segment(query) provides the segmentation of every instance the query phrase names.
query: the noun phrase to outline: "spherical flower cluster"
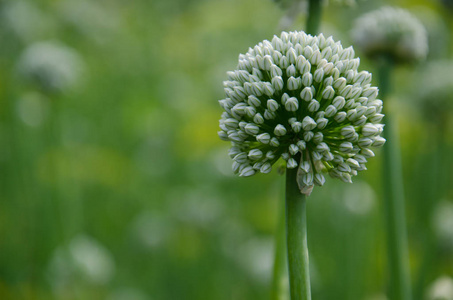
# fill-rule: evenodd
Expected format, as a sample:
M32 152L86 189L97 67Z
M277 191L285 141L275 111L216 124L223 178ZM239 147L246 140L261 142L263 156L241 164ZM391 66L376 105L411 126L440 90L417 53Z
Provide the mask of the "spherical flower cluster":
M409 62L419 60L426 58L428 50L427 32L421 22L405 10L391 7L383 7L379 9L365 14L356 20L355 24L352 31L352 37L356 45L367 55L372 57L375 56L387 55L397 61L404 62Z
M44 89L51 92L62 91L74 85L80 78L84 65L82 60L76 51L70 48L55 42L37 42L26 48L19 59L18 66L19 73L24 77L34 82Z
M411 101L418 100L424 114L433 122L445 121L444 118L448 118L448 114L452 112L453 108L453 61L449 60L442 60L428 63L423 66L423 72L420 72L413 82L411 96Z
M380 147L386 140L380 136L383 130L382 119L382 101L377 99L378 88L371 86L371 74L365 71L358 71L360 60L354 57L354 51L352 47L344 49L340 42L335 42L332 37L326 38L321 34L314 37L303 32L282 32L280 37L276 36L270 41L265 40L249 50L246 54L240 54L237 69L227 73L229 80L224 82L226 98L218 102L225 111L221 115L219 135L221 139L233 143L229 153L233 161L233 171L241 176L251 176L258 172L269 173L274 163L281 157L286 163L287 168L298 168L298 183L303 193L310 194L314 185L323 185L325 181L324 172L328 172L331 176L349 182L358 171L365 170L367 159L375 155L369 147Z
M289 8L295 5L293 4L298 2L300 3L304 2L308 2L308 0L304 1L305 0L273 0L282 7L285 8ZM324 2L324 4L330 4L332 1L334 4L345 5L350 6L356 4L356 1L354 0L319 0Z

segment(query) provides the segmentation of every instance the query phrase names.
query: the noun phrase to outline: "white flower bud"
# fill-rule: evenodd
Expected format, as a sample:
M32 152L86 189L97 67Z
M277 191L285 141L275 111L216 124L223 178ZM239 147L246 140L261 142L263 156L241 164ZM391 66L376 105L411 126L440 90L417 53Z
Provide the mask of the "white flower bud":
M313 77L314 81L318 83L322 81L324 77L324 71L321 67L320 69L317 69L314 73Z
M360 154L364 156L366 158L374 157L375 155L373 151L367 148L363 148L362 150L361 148Z
M306 173L310 173L311 169L311 166L309 162L307 161L303 161L300 166L300 169L304 171Z
M379 137L380 136L376 137L375 138L375 139L372 145L374 147L380 147L384 145L386 141L385 138Z
M323 117L322 118L318 118L316 121L317 125L317 127L319 130L323 130L327 125L328 123L328 119L327 119Z
M320 104L317 100L313 99L314 100L311 100L308 106L308 110L311 112L315 112L319 110L320 106Z
M294 158L290 158L287 162L287 168L292 169L296 168L298 165L298 164Z
M332 102L332 105L337 109L335 110L340 110L344 107L345 103L345 101L344 97L340 96L336 96Z
M341 152L348 153L352 151L353 150L353 146L351 142L344 142L340 144L339 149Z
M253 95L249 95L248 98L248 104L251 106L255 107L259 107L261 106L261 102L257 97Z
M225 141L229 141L228 134L224 131L218 131L218 135L221 140Z
M253 167L249 166L247 167L246 167L240 172L239 176L243 177L247 177L251 176L255 174L255 169L254 171Z
M274 65L276 64L272 65L270 69L270 73L272 78L277 77L281 77L283 73L281 69L276 65Z
M340 77L338 78L334 81L333 86L336 90L340 90L340 91L346 87L347 81L344 77Z
M289 153L285 152L281 154L281 158L286 161L290 158Z
M341 111L343 112L338 112L335 116L334 118L337 123L341 123L345 121L346 117L346 112L345 112Z
M313 98L313 96L312 91L310 87L305 87L300 94L301 99L302 99L308 102L312 100Z
M301 78L290 77L287 81L287 87L289 88L287 89L291 91L300 89L300 88L302 85Z
M302 127L305 131L309 131L314 129L315 127L316 129L317 124L311 117L307 116L302 120Z
M367 117L366 117L362 115L362 116L355 120L353 123L355 126L361 126L365 124L366 124L367 120Z
M271 138L271 139L269 144L274 147L278 147L280 144L277 138L275 137Z
M248 158L252 160L253 161L255 161L261 158L263 155L262 151L258 149L252 149L248 154Z
M374 125L370 123L368 123L364 125L362 129L362 133L365 137L374 136L378 134L379 132L379 128Z
M247 153L245 152L240 152L240 153L236 155L233 159L235 161L241 164L243 164L247 162Z
M361 148L365 148L371 146L371 145L373 142L373 140L369 138L362 138L358 140L358 144Z
M296 155L299 151L299 147L298 149L297 145L293 144L291 144L288 149L288 150L291 155Z
M268 162L265 163L261 166L260 171L261 173L266 174L270 172L271 172L272 168L271 164Z
M332 161L334 158L333 154L330 152L325 152L324 154L323 152L324 158L324 160L327 161Z
M381 122L382 118L383 120L384 115L382 114L376 114L374 115L373 115L369 117L369 121L373 123L377 123Z
M306 148L306 142L303 140L299 140L297 143L297 145L301 151L305 150Z
M308 142L313 138L314 134L312 131L306 131L303 133L303 137L306 142Z
M329 152L330 150L329 146L324 142L319 143L316 147L316 150L320 152L320 153Z
M244 130L247 134L254 135L258 134L259 130L259 128L256 124L250 123L245 126Z
M327 99L329 100L333 98L335 94L335 90L331 87L333 86L327 86L322 93L322 95L323 99Z
M349 125L344 127L343 127L340 132L346 139L348 139L352 137L356 134L355 128L353 126Z
M325 112L325 116L330 118L330 117L334 116L337 112L337 110L335 106L334 105L330 105L326 108Z
M228 130L235 129L238 127L239 121L233 118L229 118L225 120L224 119L224 124Z
M286 70L287 77L295 77L296 75L296 67L294 65L290 65Z
M358 161L352 158L348 158L346 161L347 164L353 169L359 169L360 167L360 165Z
M266 158L270 160L272 160L276 157L275 156L274 152L270 151L269 150L266 154Z
M264 118L267 120L271 120L275 119L276 115L272 112L267 109L266 109L264 113Z
M313 137L313 139L312 139L315 144L319 144L320 143L323 141L324 135L320 132L316 132Z
M325 182L326 181L324 176L320 173L316 173L314 176L314 184L316 184L318 186L323 186Z
M295 133L301 132L300 131L302 128L302 123L300 122L295 122L291 124L291 127Z
M257 134L256 139L257 141L263 144L267 144L269 143L271 138L269 133L263 133L258 135Z
M267 102L267 106L269 111L272 112L274 112L278 110L279 106L278 102L273 99L269 99Z
M345 172L349 173L351 171L351 167L346 163L342 163L337 166L339 167L337 167L340 172Z
M320 62L321 58L321 54L319 50L315 50L317 51L314 51L312 56L310 57L310 61L312 65L316 65Z
M258 124L262 124L264 123L264 119L262 115L259 113L257 113L253 118L254 123Z
M256 109L252 106L249 106L245 108L245 112L248 117L252 118L254 117L256 113Z
M297 98L293 97L292 97L288 99L288 100L285 104L285 108L287 111L294 112L298 110L299 104Z
M274 134L277 136L284 136L287 132L286 128L283 125L279 124L275 127L274 132Z

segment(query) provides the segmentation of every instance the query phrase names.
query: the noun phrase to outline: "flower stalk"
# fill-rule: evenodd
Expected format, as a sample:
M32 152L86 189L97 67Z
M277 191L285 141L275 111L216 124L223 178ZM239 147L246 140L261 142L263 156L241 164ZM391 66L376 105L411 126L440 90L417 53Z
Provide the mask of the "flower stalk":
M322 1L320 0L309 0L308 9L307 23L306 28L306 33L314 35L318 34L321 19L322 11Z
M398 132L396 123L391 112L385 110L385 128L384 135L387 141L383 149L384 155L383 181L384 185L384 199L383 203L387 234L388 258L388 262L390 274L390 299L395 299L408 300L412 299L411 292L408 259L408 252L405 214L404 193ZM393 63L387 56L380 61L378 73L381 97L387 101L391 86L391 79Z
M297 174L297 169L287 169L286 176L286 226L287 246L288 260L289 280L291 300L307 300L311 299L310 279L309 270L309 256L307 244L307 230L306 205L307 195L300 193L296 180Z

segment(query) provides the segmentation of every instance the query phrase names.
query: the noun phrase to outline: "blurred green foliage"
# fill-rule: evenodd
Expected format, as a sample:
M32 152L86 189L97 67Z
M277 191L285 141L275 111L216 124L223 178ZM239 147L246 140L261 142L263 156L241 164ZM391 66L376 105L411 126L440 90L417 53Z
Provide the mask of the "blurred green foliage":
M216 134L220 112L217 101L223 97L222 81L226 71L236 67L238 54L276 33L283 12L271 0L158 0L154 1L82 0L0 1L0 262L0 299L107 299L111 300L176 299L268 299L272 271L274 233L283 198L283 178L276 173L244 179L232 176L227 144L219 140ZM411 270L416 299L423 299L433 281L442 275L453 276L453 175L453 127L451 111L441 111L447 121L441 127L423 114L423 105L416 105L417 89L424 89L415 78L427 68L421 65L398 69L393 97L398 109L406 188ZM308 205L309 239L314 299L377 299L386 292L386 257L381 206L380 159L379 154L352 186L329 180L325 187L312 195ZM52 89L42 83L42 78L24 76L20 63L27 48L41 42L63 45L75 52L80 59L73 84L60 89ZM438 2L401 0L389 2L411 9L426 24L430 33L430 60L453 59L451 15ZM351 8L328 6L323 19L322 31L349 46L350 23L361 13L386 3L382 1L359 1L358 6ZM304 28L304 14L293 25L298 31ZM362 58L362 68L374 71L372 62Z

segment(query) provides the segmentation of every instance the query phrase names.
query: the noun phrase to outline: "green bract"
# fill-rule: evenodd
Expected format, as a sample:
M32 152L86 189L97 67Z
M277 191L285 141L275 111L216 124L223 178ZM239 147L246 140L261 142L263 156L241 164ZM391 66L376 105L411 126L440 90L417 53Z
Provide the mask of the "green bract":
M288 168L298 168L298 181L301 191L309 195L314 185L323 185L325 181L323 173L328 172L332 177L341 179L346 182L351 182L351 177L364 170L368 158L375 155L370 148L381 146L386 141L380 136L384 127L380 123L383 117L382 110L382 101L377 99L378 88L371 86L371 74L365 71L358 71L360 60L354 57L354 51L352 47L344 49L340 42L335 42L332 37L326 38L321 34L314 37L303 32L282 32L280 37L276 36L270 41L265 40L249 50L246 54L240 54L237 69L228 73L228 80L224 82L226 98L218 102L225 111L221 115L219 135L221 139L233 143L229 153L233 161L233 171L241 176L251 176L258 172L265 173L270 172L273 164L280 158L284 159Z
M355 24L352 31L352 37L356 45L367 55L371 57L385 55L390 57L397 61L404 62L408 62L425 59L427 55L428 49L427 33L421 22L404 9L389 7L383 7L379 9L365 14L356 20Z

